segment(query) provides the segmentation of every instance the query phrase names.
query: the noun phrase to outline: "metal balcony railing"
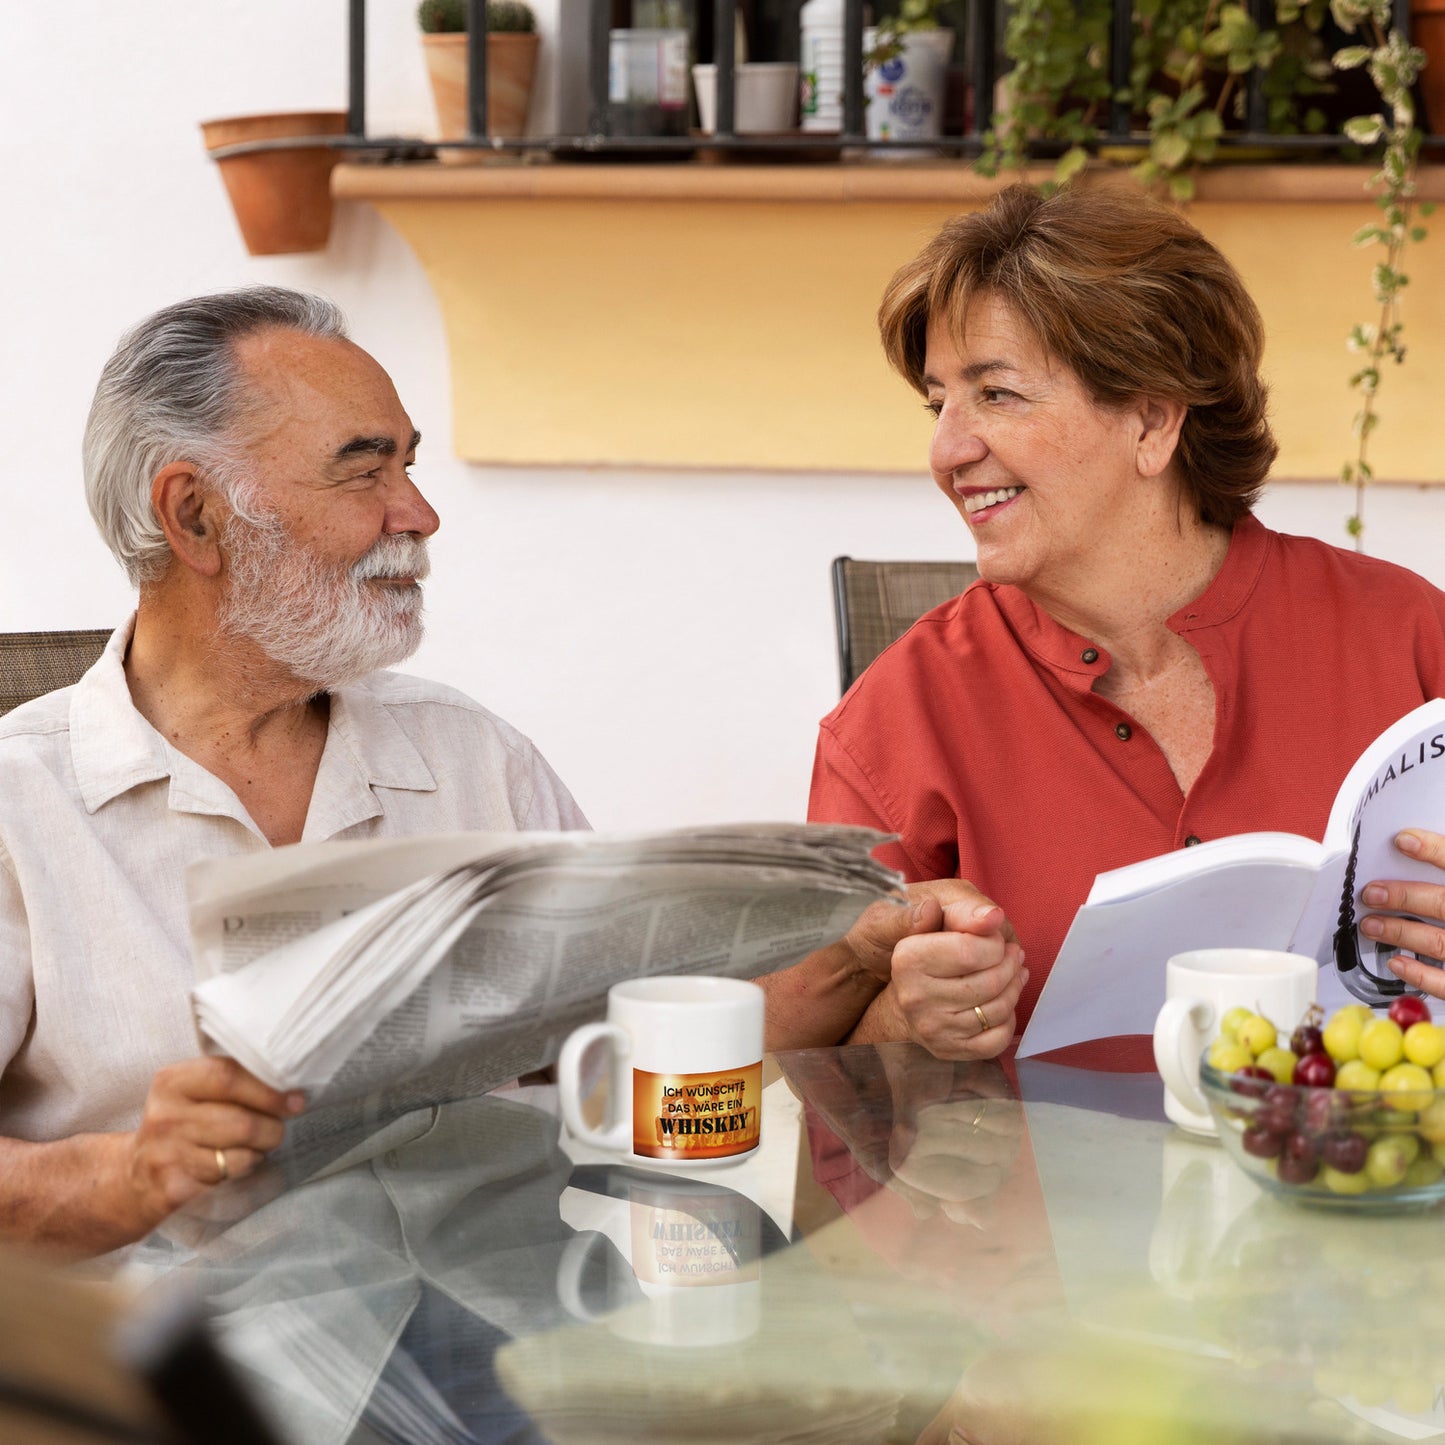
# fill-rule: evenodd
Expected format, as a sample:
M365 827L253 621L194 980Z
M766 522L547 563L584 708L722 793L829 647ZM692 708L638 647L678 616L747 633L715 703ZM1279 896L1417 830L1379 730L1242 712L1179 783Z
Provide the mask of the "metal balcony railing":
M734 40L738 0L700 0L711 4L717 84L715 133L707 136L627 136L608 134L611 0L590 0L588 65L589 123L585 134L502 139L487 134L487 46L468 46L469 136L445 146L502 153L545 152L558 159L645 154L650 158L687 157L701 151L775 153L875 149L977 156L992 123L999 50L994 3L968 4L965 49L973 98L971 119L962 133L917 140L868 140L864 126L863 41L866 0L845 0L843 123L838 134L795 132L782 136L737 135L735 131ZM348 0L348 134L322 138L327 145L380 160L415 160L434 156L438 142L420 138L371 136L366 128L366 0ZM1338 133L1281 135L1267 130L1265 97L1260 71L1248 76L1243 127L1219 138L1220 151L1266 145L1274 150L1326 156L1357 151ZM1110 83L1115 96L1128 85L1134 17L1131 0L1114 0L1110 52ZM1130 105L1115 98L1095 146L1145 149L1149 140L1132 127ZM315 137L250 142L212 153L217 159L250 151L314 145ZM1274 24L1274 0L1245 0L1260 26ZM469 33L485 33L485 0L468 0ZM1392 0L1395 25L1408 36L1410 0ZM1030 147L1042 159L1061 152L1062 144L1044 141ZM1427 150L1445 151L1445 137L1426 137Z

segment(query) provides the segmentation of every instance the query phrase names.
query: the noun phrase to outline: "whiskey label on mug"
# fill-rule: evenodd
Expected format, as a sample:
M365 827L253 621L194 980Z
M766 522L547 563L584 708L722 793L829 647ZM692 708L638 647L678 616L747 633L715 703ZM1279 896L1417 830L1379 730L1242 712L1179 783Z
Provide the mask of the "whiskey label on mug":
M659 1074L633 1070L634 1153L644 1157L697 1160L716 1159L744 1154L759 1143L762 1062L712 1074Z
M631 1203L632 1266L637 1279L647 1284L692 1287L745 1283L760 1278L760 1209L749 1197L730 1191L698 1196L633 1189Z

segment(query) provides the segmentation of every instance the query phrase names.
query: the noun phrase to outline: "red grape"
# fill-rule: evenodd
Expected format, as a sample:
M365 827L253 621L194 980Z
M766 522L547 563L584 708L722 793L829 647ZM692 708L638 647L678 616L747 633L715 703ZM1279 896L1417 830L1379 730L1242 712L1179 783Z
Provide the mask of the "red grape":
M1333 1132L1342 1122L1349 1109L1349 1098L1330 1089L1314 1088L1305 1095L1303 1105L1303 1130L1314 1135L1323 1135Z
M1299 1185L1310 1183L1317 1176L1319 1165L1315 1157L1299 1158L1292 1156L1287 1147L1279 1160L1277 1167L1277 1176L1282 1182Z
M1263 1098L1269 1087L1275 1085L1275 1077L1269 1070L1255 1065L1250 1065L1237 1070L1231 1076L1231 1090L1244 1097Z
M1334 1082L1335 1072L1335 1065L1333 1060L1320 1049L1301 1056L1296 1063L1293 1073L1293 1084L1316 1088L1331 1088Z
M1393 1001L1388 1010L1388 1017L1396 1023L1402 1030L1406 1030L1416 1023L1430 1021L1431 1017L1429 1008L1419 996L1403 995Z
M1277 1084L1267 1090L1255 1117L1259 1126L1283 1135L1293 1129L1297 1111L1297 1093L1291 1086Z
M1305 1022L1296 1027L1291 1036L1290 1047L1298 1058L1324 1051L1323 1035L1321 1027L1312 1022Z
M1303 1132L1295 1132L1286 1137L1282 1157L1298 1162L1316 1162L1319 1155L1319 1146L1316 1140Z
M1246 1127L1241 1136L1241 1144L1246 1152L1256 1157L1265 1158L1277 1158L1281 1154L1284 1144L1284 1136L1254 1123Z
M1349 1174L1358 1173L1364 1166L1368 1148L1366 1140L1360 1135L1352 1133L1335 1133L1326 1138L1321 1146L1321 1156L1325 1164L1342 1173Z

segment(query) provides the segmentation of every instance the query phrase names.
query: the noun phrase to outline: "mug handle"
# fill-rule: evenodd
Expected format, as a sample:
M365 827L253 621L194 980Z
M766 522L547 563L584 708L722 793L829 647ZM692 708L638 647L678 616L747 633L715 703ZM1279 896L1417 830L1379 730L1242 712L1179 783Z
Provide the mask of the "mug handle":
M1157 1018L1153 1034L1153 1051L1157 1068L1167 1088L1180 1104L1197 1115L1208 1116L1208 1104L1199 1089L1197 1079L1197 1058L1185 1058L1184 1045L1187 1023L1200 1033L1208 1029L1214 1020L1214 1006L1202 998L1176 997L1166 1001Z
M599 1022L585 1025L575 1030L565 1042L558 1060L558 1092L563 1118L570 1133L580 1141L610 1152L628 1152L631 1147L631 1100L624 1095L627 1073L623 1065L630 1054L630 1039L626 1031L614 1024ZM608 1040L612 1066L609 1071L612 1084L608 1103L610 1116L601 1130L590 1125L582 1117L581 1061L587 1048L597 1040Z
M577 1233L567 1244L560 1257L557 1280L557 1289L560 1302L570 1315L581 1321L590 1323L602 1318L604 1313L591 1309L584 1301L581 1288L583 1272L594 1249L603 1236L591 1231Z

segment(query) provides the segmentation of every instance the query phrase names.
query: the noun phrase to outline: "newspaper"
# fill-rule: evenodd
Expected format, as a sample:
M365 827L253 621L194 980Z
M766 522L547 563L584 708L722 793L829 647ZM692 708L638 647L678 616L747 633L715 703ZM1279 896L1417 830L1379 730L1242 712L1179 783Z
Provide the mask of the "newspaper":
M789 965L844 934L871 901L900 894L901 879L870 855L888 835L856 827L772 823L633 834L553 833L470 834L302 845L193 865L186 878L198 982L192 994L199 1028L212 1044L276 1088L306 1090L311 1105L388 1092L384 1114L475 1094L554 1061L568 1032L601 1013L607 988L624 978L667 973L708 973L753 978Z

